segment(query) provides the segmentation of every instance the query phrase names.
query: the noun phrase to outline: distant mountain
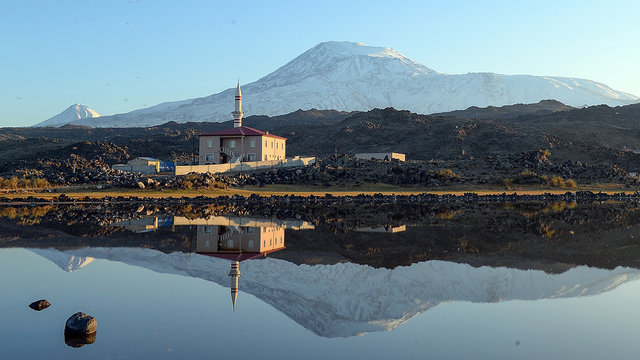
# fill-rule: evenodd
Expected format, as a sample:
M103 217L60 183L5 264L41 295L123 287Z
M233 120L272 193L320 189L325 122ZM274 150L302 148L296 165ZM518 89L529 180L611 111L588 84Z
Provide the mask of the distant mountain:
M521 270L504 267L479 267L443 261L430 261L389 269L346 263L331 265L298 265L282 260L268 258L242 262L237 311L243 311L245 292L269 304L317 335L325 337L348 337L379 331L390 331L402 325L414 317L443 303L455 301L493 303L515 300L530 300L568 298L595 295L610 291L625 283L639 280L640 270L620 267L608 270L582 266L571 269L561 274L550 274L536 270ZM93 258L106 259L144 268L157 272L203 279L228 287L230 261L196 254L177 253L165 254L156 250L137 248L87 248L69 251L36 251L40 255L51 260L64 270L69 271L68 265L78 259ZM231 312L231 300L225 298L229 307Z
M94 119L100 117L101 115L95 111L91 109L85 105L79 104L73 104L59 114L52 117L34 126L61 126L78 120L89 119ZM90 120L86 125L91 125Z
M80 269L93 262L94 258L92 257L82 257L71 255L64 254L59 251L55 249L31 249L31 251L49 260L65 271L72 272Z
M613 106L631 104L640 100L637 96L616 91L603 84L589 80L572 78L522 75L501 75L493 73L471 73L460 75L443 74L422 65L389 48L367 46L357 43L332 41L317 45L270 74L252 83L243 85L244 109L247 115L266 115L271 116L289 113L299 109L333 109L341 111L366 111L376 108L392 107L421 114L467 109L471 106L485 107L524 103L536 103L545 99L553 99L574 107L589 105L606 104ZM231 88L220 93L200 98L165 103L123 114L104 116L99 119L80 119L73 123L84 125L103 127L127 127L156 125L171 121L180 122L205 121L220 122L230 120L235 90Z
M496 107L492 106L481 108L474 106L470 107L465 110L459 110L448 112L431 114L434 116L440 116L453 117L465 119L513 119L524 116L531 115L535 116L540 115L548 115L556 112L572 110L574 107L568 106L556 100L543 100L535 104L522 104L508 105L500 107Z

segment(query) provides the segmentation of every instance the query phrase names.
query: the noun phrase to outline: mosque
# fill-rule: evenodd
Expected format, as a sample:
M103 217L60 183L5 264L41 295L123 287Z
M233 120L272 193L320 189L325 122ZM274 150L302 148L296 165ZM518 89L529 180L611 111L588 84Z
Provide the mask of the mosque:
M204 133L199 135L199 165L262 161L283 161L286 157L286 138L242 125L242 120L244 113L242 110L242 94L239 82L238 83L235 96L235 110L231 113L234 117L234 127L232 128L209 133Z

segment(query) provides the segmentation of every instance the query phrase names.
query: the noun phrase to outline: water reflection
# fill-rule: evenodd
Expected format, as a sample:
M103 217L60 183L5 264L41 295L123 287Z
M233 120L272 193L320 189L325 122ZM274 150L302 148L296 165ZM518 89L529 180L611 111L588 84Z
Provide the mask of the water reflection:
M469 265L442 261L428 261L393 269L377 268L350 263L327 265L297 265L284 260L268 258L259 261L251 260L242 263L242 290L269 304L315 334L325 337L347 337L379 331L390 331L404 324L412 318L441 304L451 302L493 303L514 300L532 300L589 296L609 291L623 284L640 278L640 270L625 268L609 270L579 266L560 274L551 274L537 270L522 270L504 267L473 267ZM198 254L171 253L167 255L155 250L138 248L87 248L62 252L57 256L101 258L137 266L159 272L199 278L229 287L229 263L227 259ZM49 253L39 253L46 257Z
M196 253L229 260L231 261L231 269L228 274L231 280L230 287L233 310L235 311L238 296L240 271L239 264L242 261L256 258L285 248L284 241L285 232L283 227L274 227L240 226L239 222L232 225L232 219L224 219L227 225L197 225L197 232ZM247 223L257 223L255 220ZM217 221L209 221L213 224Z
M65 343L70 347L77 348L81 347L85 345L89 345L94 343L96 339L97 333L95 332L91 334L83 335L85 334L76 334L65 331L64 336Z
M230 278L230 286L233 312L235 311L239 289L239 279L242 274L240 268L240 262L261 257L265 257L270 253L285 249L285 228L297 230L314 229L313 225L304 221L280 220L246 217L217 216L206 218L194 218L166 216L154 216L142 218L115 222L113 226L119 226L136 233L154 231L162 227L190 226L196 229L195 244L195 253L227 260L231 262L231 268L228 274Z
M504 207L498 222L492 209L481 209L472 217L462 211L439 211L411 223L379 221L352 225L345 231L337 231L341 226L314 225L304 220L285 220L252 216L179 216L152 212L142 217L116 219L92 232L93 238L81 232L82 241L72 249L68 238L39 238L28 244L47 248L31 250L50 260L66 271L77 271L93 265L95 259L116 261L158 272L198 278L230 288L233 311L242 291L270 305L315 334L324 337L347 337L379 331L390 331L404 324L410 319L443 303L452 302L493 303L512 300L531 300L578 297L601 294L640 277L640 270L618 265L634 266L637 262L638 243L632 238L637 232L636 211L614 218L607 216L600 217L608 226L589 230L582 220L595 211L574 214L574 207L531 213ZM328 254L337 254L334 261L318 261ZM604 269L579 265L586 264L610 268ZM223 303L228 307L227 292ZM562 218L554 214L566 212Z

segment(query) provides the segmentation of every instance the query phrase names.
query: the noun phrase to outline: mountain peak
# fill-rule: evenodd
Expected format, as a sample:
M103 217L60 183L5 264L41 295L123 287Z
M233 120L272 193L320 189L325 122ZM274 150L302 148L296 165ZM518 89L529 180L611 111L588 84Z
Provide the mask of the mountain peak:
M339 111L368 111L372 109L392 107L422 114L430 114L476 107L501 106L515 104L534 104L545 99L554 99L570 106L605 104L613 106L625 105L639 101L639 97L614 90L603 84L588 80L562 77L519 75L503 75L492 73L442 74L408 58L392 48L369 46L361 43L344 41L327 41L314 46L273 72L254 82L243 85L243 109L247 115L264 115L273 116L287 114L299 109L333 109ZM76 124L91 126L149 126L168 122L209 121L220 122L230 120L235 86L219 93L200 98L165 103L127 113L95 119L75 120Z
M52 117L34 126L61 126L74 121L82 119L91 118L97 118L101 116L99 113L93 110L87 106L82 104L77 103L71 105L59 114Z
M320 43L306 52L312 53L317 52L327 52L335 55L350 56L362 56L385 57L402 58L406 59L407 58L395 50L388 47L380 47L368 46L360 42L340 41L329 41Z

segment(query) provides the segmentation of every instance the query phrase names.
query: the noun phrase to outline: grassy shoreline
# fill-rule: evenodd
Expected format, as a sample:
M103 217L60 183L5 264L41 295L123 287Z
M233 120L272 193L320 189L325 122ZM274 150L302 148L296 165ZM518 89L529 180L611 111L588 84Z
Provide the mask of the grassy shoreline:
M512 194L522 195L563 194L567 192L588 191L596 193L601 192L609 194L616 193L632 193L640 191L640 187L628 188L621 184L607 183L578 186L574 188L536 187L515 187L508 190L503 187L495 186L453 186L433 188L418 186L409 186L405 187L385 184L374 184L356 187L329 187L286 185L270 185L262 187L248 186L241 188L237 188L206 190L167 190L145 189L108 189L100 190L89 188L72 187L47 189L20 189L0 192L0 197L15 199L33 197L45 199L55 198L63 194L71 198L82 198L86 197L95 198L128 196L155 198L184 197L194 197L203 196L210 197L240 195L247 196L254 194L262 196L290 195L303 196L322 196L329 194L336 196L348 196L381 194L386 195L414 195L426 193L441 195L462 195L466 193L475 193L479 195Z

